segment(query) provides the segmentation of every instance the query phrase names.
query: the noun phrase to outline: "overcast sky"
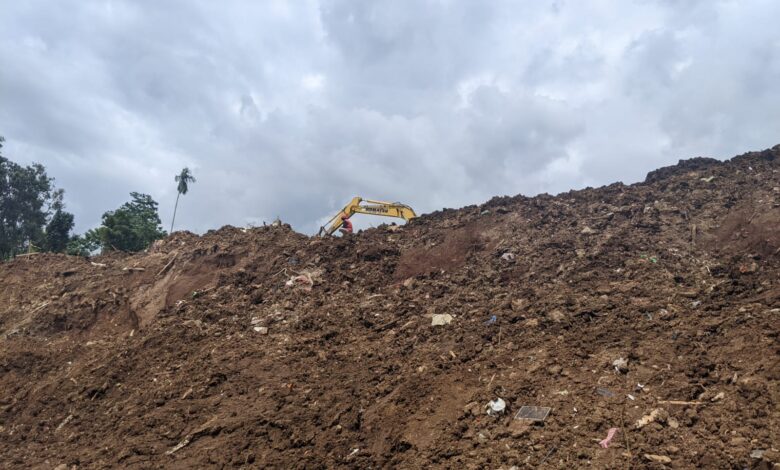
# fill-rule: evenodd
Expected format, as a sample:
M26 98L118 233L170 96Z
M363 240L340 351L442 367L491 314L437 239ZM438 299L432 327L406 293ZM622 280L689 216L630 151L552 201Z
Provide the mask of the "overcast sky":
M495 195L551 193L620 181L635 183L656 167L699 155L723 158L780 144L780 0L602 0L512 1L422 0L194 1L0 0L0 134L7 138L4 156L21 163L40 162L66 191L66 207L76 214L78 232L99 225L101 214L127 201L129 191L149 192L158 202L166 230L176 197L175 173L188 165L198 180L181 200L177 227L199 232L229 224L241 226L280 218L309 234L354 195L408 203L421 212L482 202ZM359 224L383 222L375 218Z

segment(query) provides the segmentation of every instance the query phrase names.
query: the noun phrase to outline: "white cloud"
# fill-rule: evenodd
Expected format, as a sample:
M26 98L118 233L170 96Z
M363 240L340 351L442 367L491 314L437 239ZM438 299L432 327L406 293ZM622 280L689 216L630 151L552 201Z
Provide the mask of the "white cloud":
M422 212L484 201L493 195L563 191L575 187L638 180L655 167L696 155L724 157L777 144L780 121L780 37L776 25L780 4L767 0L725 1L619 0L527 2L308 0L301 2L113 1L81 2L8 1L0 18L0 91L0 134L7 138L5 155L20 161L40 160L66 191L66 200L82 231L98 223L102 212L120 205L131 191L149 192L160 202L163 219L170 217L176 193L173 177L183 165L194 168L198 181L181 202L176 226L202 231L225 224L260 223L278 216L309 233L354 195L407 202Z
M306 74L301 80L301 84L304 89L311 91L318 91L322 89L325 84L326 79L324 75L320 74Z

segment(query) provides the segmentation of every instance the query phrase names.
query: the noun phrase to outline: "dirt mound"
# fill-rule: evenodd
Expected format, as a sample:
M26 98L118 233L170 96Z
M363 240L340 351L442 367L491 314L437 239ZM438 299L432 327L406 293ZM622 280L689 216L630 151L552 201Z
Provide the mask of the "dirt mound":
M384 226L344 238L310 239L283 226L246 229L228 227L199 236L179 231L143 253L86 259L44 254L20 257L0 266L0 466L82 468L122 467L421 468L653 468L769 468L779 462L780 422L780 251L780 147L727 160L694 159L651 173L643 184L619 184L550 196L495 198L482 205L432 213L402 227ZM524 405L551 408L543 422L514 419ZM501 397L504 411L490 416L484 406ZM607 449L598 444L616 427Z

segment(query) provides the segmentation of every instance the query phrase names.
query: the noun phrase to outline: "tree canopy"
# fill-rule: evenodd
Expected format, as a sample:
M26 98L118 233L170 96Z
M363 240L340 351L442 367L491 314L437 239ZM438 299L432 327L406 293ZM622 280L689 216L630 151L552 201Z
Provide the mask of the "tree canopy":
M99 248L104 252L117 251L137 252L146 249L153 241L165 237L166 233L161 226L161 221L158 214L158 204L149 195L135 192L130 192L131 200L115 210L104 213L102 217L102 225L96 229L90 230L83 236L74 238L70 243L68 251L73 254L87 254Z
M11 161L0 154L0 259L5 259L20 253L34 249L60 252L65 250L74 222L73 215L64 211L63 195L65 191L54 188L54 179L47 175L44 166L36 163L29 166L23 166ZM0 150L4 140L0 136Z

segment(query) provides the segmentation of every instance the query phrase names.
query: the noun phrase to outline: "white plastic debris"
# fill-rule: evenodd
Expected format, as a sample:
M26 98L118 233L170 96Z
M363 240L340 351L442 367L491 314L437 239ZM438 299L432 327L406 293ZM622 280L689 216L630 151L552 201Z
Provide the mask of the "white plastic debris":
M506 408L506 404L504 400L500 398L495 399L490 401L486 406L486 411L488 415L493 416L497 416L503 413Z
M616 372L623 373L627 373L628 371L628 360L622 357L619 358L613 361L612 365L613 365Z

